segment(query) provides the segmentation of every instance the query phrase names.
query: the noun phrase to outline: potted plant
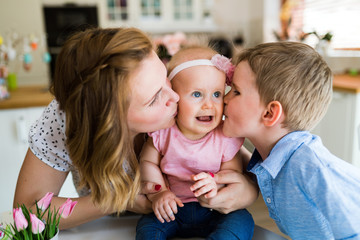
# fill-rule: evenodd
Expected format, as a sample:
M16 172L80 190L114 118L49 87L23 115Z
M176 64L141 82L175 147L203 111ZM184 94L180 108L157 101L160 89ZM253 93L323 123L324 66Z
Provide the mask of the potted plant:
M61 217L66 218L71 214L77 202L70 199L67 199L65 203L61 205L59 209L55 209L51 210L50 204L54 193L48 192L42 199L36 202L36 212L35 214L23 204L17 208L13 208L13 215L14 223L9 225L5 226L0 225L0 236L3 240L8 238L18 240L44 240L57 239L58 234L59 230L59 225Z

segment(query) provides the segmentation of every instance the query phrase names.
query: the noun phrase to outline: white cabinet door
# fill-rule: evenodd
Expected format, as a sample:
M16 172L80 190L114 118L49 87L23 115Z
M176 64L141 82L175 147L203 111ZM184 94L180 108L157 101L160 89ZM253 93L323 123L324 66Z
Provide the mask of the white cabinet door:
M360 131L360 94L356 94L338 91L334 91L333 98L329 108L325 116L313 131L313 133L320 136L324 144L333 154L346 161L360 167L360 147L359 143Z
M28 134L30 127L41 115L45 107L35 107L33 108L28 108L5 110L0 110L0 212L8 211L12 209L14 194L19 171L28 148ZM68 177L61 192L62 195L72 197L76 196L76 192L73 186L71 176Z
M40 107L38 108L27 108L21 109L1 110L0 113L0 183L0 212L12 209L13 199L18 174L20 169L28 147L27 138L29 127L41 114L44 108Z

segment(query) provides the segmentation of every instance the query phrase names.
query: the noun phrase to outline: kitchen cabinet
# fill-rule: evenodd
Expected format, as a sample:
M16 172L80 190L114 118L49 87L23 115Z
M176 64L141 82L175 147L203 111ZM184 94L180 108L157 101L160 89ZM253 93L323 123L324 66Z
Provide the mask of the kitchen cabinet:
M128 1L124 0L120 1L116 0L108 0L106 8L106 16L103 22L108 26L118 27L123 25L136 26L148 32L156 33L180 31L193 32L212 32L218 29L215 26L211 15L214 2L212 0L174 1L146 0L136 0Z
M317 126L312 132L315 134L320 136L324 144L333 154L346 161L360 168L360 76L354 77L346 75L336 75L334 79L334 87L333 98L327 113Z
M44 92L44 87L23 87L14 92L11 92L11 99L0 101L0 212L8 211L12 209L14 194L18 175L24 158L28 148L28 134L30 127L41 115L46 105L51 101L52 97L48 92ZM72 183L71 175L70 173L59 195L72 197L77 196L76 191Z

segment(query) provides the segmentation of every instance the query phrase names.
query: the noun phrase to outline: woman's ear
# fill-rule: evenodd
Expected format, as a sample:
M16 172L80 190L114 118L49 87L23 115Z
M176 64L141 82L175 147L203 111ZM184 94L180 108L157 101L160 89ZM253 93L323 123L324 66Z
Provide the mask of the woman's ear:
M274 126L279 120L283 113L283 111L281 103L277 101L271 101L267 106L263 115L262 118L264 125L268 127Z

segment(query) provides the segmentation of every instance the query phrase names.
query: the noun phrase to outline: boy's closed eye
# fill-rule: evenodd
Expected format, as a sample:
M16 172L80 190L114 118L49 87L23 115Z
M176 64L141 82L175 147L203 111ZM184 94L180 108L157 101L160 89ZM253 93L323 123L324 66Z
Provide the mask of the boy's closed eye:
M240 92L236 90L234 90L234 94L236 95L240 95Z

